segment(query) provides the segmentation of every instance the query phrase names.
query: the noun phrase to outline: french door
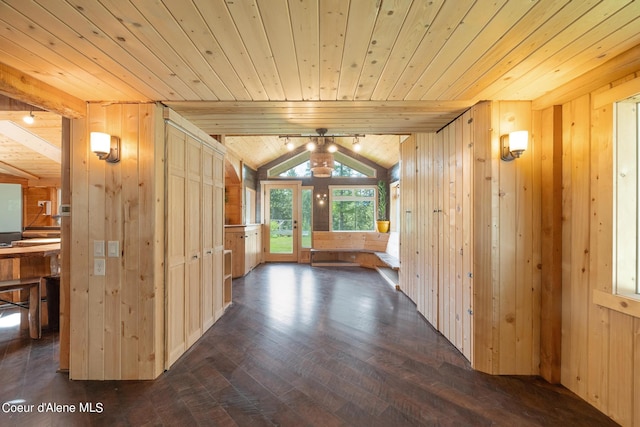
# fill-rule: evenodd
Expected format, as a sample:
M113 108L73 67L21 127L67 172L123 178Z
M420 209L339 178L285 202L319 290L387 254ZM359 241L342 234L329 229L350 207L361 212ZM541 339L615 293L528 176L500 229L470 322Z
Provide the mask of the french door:
M267 182L263 183L265 231L263 235L265 250L265 262L297 262L299 252L301 235L299 226L301 205L300 206L301 182Z

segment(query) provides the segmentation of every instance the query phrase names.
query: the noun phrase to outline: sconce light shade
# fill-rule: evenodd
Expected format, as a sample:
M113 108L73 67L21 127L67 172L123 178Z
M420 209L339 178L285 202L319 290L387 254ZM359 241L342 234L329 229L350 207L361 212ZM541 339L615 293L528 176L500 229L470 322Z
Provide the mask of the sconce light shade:
M511 161L520 157L527 148L528 144L528 131L524 130L509 133L508 135L503 135L500 137L501 151L501 159L505 161Z
M90 139L91 151L95 153L98 156L100 160L104 160L110 163L116 163L120 161L120 138L101 132L91 132Z

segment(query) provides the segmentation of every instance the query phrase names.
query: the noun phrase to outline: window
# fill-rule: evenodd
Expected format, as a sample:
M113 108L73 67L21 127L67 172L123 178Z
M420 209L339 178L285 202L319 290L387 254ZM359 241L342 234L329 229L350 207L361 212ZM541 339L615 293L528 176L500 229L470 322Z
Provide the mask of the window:
M301 231L302 235L301 240L301 248L311 248L312 244L313 215L313 187L303 187L301 197L302 214L301 217Z
M348 166L337 161L334 161L334 170L332 176L337 177L335 176L342 177L366 177L366 175Z
M296 178L311 177L310 161L309 152L306 151L288 158L268 169L267 174L269 178ZM361 178L363 177L376 178L376 170L372 167L365 164L341 152L336 152L334 155L334 169L332 175L334 177L340 177Z
M613 281L616 294L631 295L640 293L638 284L639 270L638 260L640 240L638 234L640 230L640 209L638 204L640 187L640 176L638 172L640 159L638 128L640 121L639 104L640 96L616 103L614 158L614 186L613 257L614 261L613 270Z
M332 231L375 231L376 186L371 186L352 187L346 186L329 186L330 202L330 223Z

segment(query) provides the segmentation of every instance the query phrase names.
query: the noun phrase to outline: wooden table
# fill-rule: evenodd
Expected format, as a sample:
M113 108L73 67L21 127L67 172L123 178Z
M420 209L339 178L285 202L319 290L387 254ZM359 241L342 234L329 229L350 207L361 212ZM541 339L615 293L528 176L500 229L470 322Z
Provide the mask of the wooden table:
M28 239L16 241L12 241L11 244L12 248L19 247L38 246L54 244L60 244L61 238L34 238L32 239Z
M28 320L30 335L31 338L37 339L41 337L41 297L40 286L41 280L39 276L34 278L28 278L0 281L0 293L7 292L25 290L29 290L29 300L27 306L19 302L8 301L0 298L1 302L28 309Z
M0 259L13 258L38 257L46 257L59 254L60 250L60 243L51 243L47 244L43 244L31 246L0 247Z
M40 284L43 277L57 274L57 257L60 252L60 243L38 244L31 246L0 247L0 263L8 264L1 269L2 275L0 279L0 292L7 292L15 290L29 290L29 312L22 315L22 324L24 328L28 325L32 339L40 337L41 299L42 294Z

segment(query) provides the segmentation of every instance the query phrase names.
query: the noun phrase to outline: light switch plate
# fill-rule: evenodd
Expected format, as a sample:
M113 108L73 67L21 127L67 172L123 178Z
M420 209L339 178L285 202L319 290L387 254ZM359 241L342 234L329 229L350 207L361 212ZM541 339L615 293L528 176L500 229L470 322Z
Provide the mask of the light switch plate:
M119 241L108 241L108 257L119 257Z
M105 259L101 258L97 258L95 259L94 260L94 275L97 276L105 276L106 266L106 264Z
M94 257L104 257L105 255L105 242L101 240L94 240L94 254L93 252Z

